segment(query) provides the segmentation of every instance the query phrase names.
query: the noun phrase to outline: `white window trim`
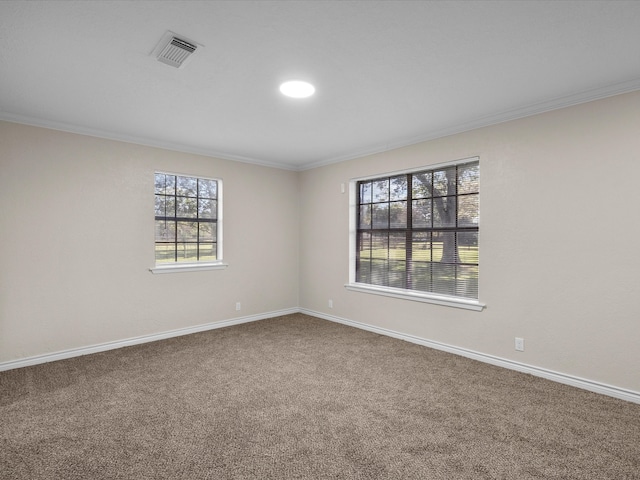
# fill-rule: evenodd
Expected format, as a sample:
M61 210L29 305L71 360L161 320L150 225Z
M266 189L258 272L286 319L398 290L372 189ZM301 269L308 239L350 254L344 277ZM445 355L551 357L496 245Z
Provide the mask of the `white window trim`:
M478 300L469 298L440 295L428 292L423 292L356 282L356 273L355 269L356 255L357 217L356 213L357 191L357 183L360 181L409 173L419 171L421 167L349 179L349 281L344 287L351 291L379 295L408 300L478 311L482 311L487 305ZM479 157L471 157L465 159L425 166L425 168L433 169L475 161L479 161Z
M178 273L211 270L218 270L227 268L229 266L227 263L219 262L201 262L197 263L188 263L162 264L149 269L150 272L154 274Z
M230 264L223 262L223 201L224 197L223 192L223 179L215 177L198 176L193 174L188 174L165 171L156 171L153 173L163 173L168 175L172 175L213 180L217 182L218 201L217 224L217 252L218 260L211 262L193 262L158 264L148 270L152 273L156 274L179 273L201 271L226 269Z
M473 299L468 299L461 297L454 297L407 290L390 287L353 282L345 284L345 288L350 291L373 294L414 301L477 311L483 310L486 306L485 304Z

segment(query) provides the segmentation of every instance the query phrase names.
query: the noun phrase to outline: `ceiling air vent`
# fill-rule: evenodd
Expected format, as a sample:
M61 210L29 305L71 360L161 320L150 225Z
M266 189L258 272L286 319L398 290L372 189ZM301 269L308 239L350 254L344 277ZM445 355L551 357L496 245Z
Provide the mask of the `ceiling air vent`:
M158 61L177 68L181 68L185 66L201 45L168 31L163 37L152 53Z

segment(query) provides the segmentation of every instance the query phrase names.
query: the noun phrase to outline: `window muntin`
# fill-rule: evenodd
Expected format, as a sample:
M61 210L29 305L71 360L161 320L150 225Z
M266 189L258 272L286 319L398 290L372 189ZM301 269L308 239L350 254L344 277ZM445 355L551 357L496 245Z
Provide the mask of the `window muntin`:
M220 260L219 235L220 180L187 176L159 172L155 174L155 253L156 265L166 265L184 263L214 262Z
M356 183L356 232L355 277L356 283L472 299L478 299L479 253L478 239L479 225L479 161L469 161L430 169L423 169L406 173L362 180Z

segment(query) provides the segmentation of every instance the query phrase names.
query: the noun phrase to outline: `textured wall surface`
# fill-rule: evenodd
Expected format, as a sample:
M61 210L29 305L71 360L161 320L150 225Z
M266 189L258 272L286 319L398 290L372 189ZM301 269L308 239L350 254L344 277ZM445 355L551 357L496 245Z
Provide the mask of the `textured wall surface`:
M211 158L4 122L0 124L0 228L2 235L0 254L0 362L179 329L221 320L296 307L298 300L298 208L295 172ZM224 270L154 275L147 270L154 266L154 174L156 170L189 175L222 178L224 189L224 259L230 266ZM236 302L242 302L242 311L235 311Z
M640 237L640 190L637 185L640 174L640 91L534 116L301 173L301 279L300 304L303 308L535 366L640 392L640 378L636 367L640 362L639 282L640 258L636 253L636 239ZM341 184L355 178L450 161L478 155L480 159L481 179L480 212L480 300L488 306L480 313L349 291L343 287L348 281L348 194L341 194ZM525 352L514 351L514 337L525 338ZM333 299L333 309L328 309L328 299Z
M636 252L636 239L640 237L640 188L640 91L505 123L354 160L300 172L287 171L3 122L0 126L0 363L235 318L297 307L609 385L640 392L640 362L638 309L640 258ZM340 191L352 178L435 164L479 155L481 168L480 233L480 301L488 305L482 313L349 291L343 287L348 281L349 195ZM224 270L152 276L148 269L153 266L153 174L155 170L222 178L224 183L224 256L230 267ZM525 352L514 351L514 337L525 338ZM242 312L235 311L235 302L242 302Z

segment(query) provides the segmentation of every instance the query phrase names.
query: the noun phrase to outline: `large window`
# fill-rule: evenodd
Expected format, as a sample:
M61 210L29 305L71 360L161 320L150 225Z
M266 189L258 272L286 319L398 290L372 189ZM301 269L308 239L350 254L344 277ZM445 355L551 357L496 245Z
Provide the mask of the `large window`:
M212 263L221 259L220 238L220 220L221 184L219 179L200 178L163 173L155 173L155 257L157 266L176 264Z
M441 296L446 296L478 300L479 256L479 160L475 160L362 180L355 182L355 253L352 257L355 264L355 283Z

